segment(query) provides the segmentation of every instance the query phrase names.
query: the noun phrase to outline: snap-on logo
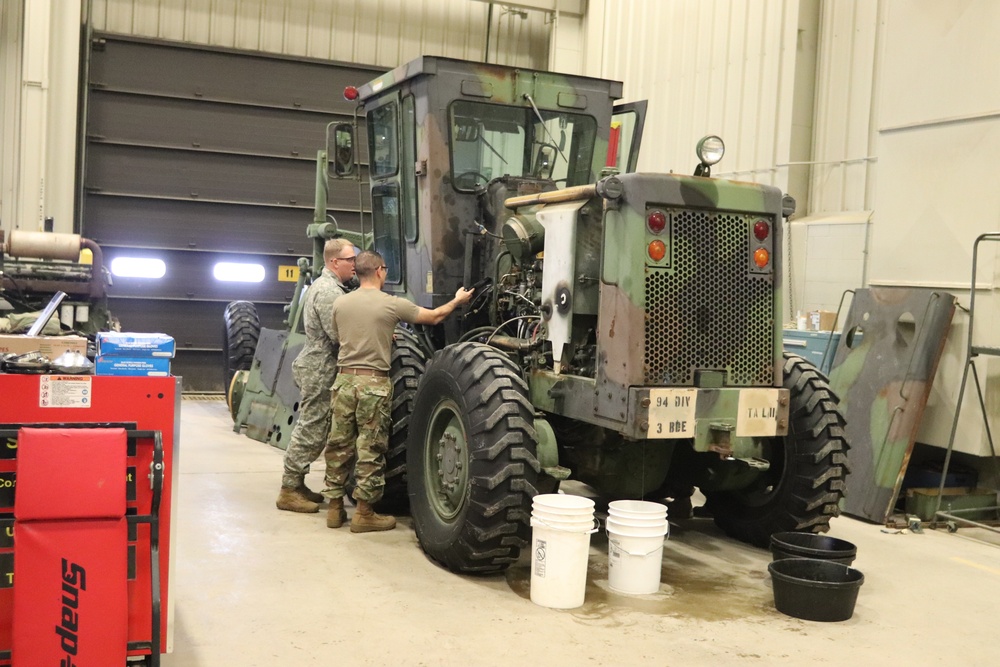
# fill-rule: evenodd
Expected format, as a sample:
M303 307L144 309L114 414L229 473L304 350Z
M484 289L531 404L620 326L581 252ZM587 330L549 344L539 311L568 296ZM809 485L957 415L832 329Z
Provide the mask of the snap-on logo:
M82 591L86 591L86 569L77 564L68 562L66 558L62 558L62 596L61 619L60 625L55 627L55 632L60 638L61 649L67 654L60 662L60 667L77 667L73 659L77 654L79 649L79 609Z

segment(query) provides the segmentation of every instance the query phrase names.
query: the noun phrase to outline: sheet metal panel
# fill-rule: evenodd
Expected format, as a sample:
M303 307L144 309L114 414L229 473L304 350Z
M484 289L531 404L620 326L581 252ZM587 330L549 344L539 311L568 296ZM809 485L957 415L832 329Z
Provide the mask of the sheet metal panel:
M488 26L489 5L485 2L457 2L450 0L250 0L93 0L91 21L96 30L293 56L375 64L388 69L423 55L436 55L482 61L489 26L491 49L490 61L541 69L548 63L549 12L528 9L514 11L497 3L492 25Z
M651 0L609 1L605 3L604 59L600 76L624 81L624 100L649 99L649 116L662 122L647 123L638 169L653 172L693 170L696 163L694 148L698 139L706 134L720 134L727 143L727 157L714 173L784 187L787 180L786 166L791 136L791 104L793 93L798 1L731 2L727 0L679 0L668 3Z
M271 255L237 254L221 252L201 252L182 250L141 249L107 245L102 247L105 263L110 267L115 258L123 256L163 260L166 266L166 274L162 279L115 277L113 285L108 288L108 296L131 296L153 300L172 299L183 301L208 299L220 301L245 300L256 302L286 303L290 300L296 283L279 281L279 266L294 265L299 255ZM213 270L218 262L230 262L258 264L264 267L264 279L261 283L225 282L214 279ZM153 331L142 327L139 331Z
M844 2L825 2L821 5L820 62L817 70L813 160L819 163L812 167L809 202L809 213L870 210L873 206L866 199L869 175L873 172L872 163L863 159L871 154L872 106L877 100L878 93L873 87L876 64L876 37L878 18L878 4L862 0L848 0Z
M150 330L169 334L175 338L177 351L172 370L173 375L182 375L176 368L177 359L185 352L202 352L218 355L222 339L222 317L226 304L212 301L177 301L159 300L155 302L138 298L112 297L109 304L122 323L123 330L135 330L138 324L148 325ZM257 303L257 311L263 328L283 328L284 315L283 304ZM223 372L221 363L217 355L213 361L212 380L218 385L215 390L221 390ZM178 326L180 320L187 320L200 326Z
M325 143L325 124L338 120L338 114L199 100L104 90L95 90L90 97L88 132L91 139L115 143L158 145L227 152L237 151L260 155L315 158L316 150ZM363 162L367 162L367 144L362 144L361 157ZM340 122L351 122L351 114L345 114Z
M92 192L88 197L88 237L100 243L118 243L140 248L215 250L237 253L247 253L311 255L312 246L304 231L312 219L312 207L234 204L190 200L106 195ZM361 215L355 210L328 209L341 229L359 231ZM365 215L366 228L371 229L370 216ZM371 208L366 196L365 211Z

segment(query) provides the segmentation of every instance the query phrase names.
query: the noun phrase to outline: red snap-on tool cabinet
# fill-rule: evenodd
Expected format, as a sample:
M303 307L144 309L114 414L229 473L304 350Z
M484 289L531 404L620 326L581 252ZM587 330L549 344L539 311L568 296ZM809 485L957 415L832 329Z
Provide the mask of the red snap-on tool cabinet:
M179 432L180 378L0 374L0 666L27 667L46 664L71 666L159 665L161 654L172 650L173 609L170 597L172 519L176 487L176 439Z

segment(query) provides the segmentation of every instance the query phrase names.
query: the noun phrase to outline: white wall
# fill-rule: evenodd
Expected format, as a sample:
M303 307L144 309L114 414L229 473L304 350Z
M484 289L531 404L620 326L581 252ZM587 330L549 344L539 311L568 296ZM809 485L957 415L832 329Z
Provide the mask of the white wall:
M0 11L0 91L3 95L0 110L0 218L5 234L15 229L41 230L46 217L54 218L54 231L72 232L73 226L76 135L80 0L5 0Z
M912 0L906 3L885 2L878 126L879 174L869 266L871 284L939 287L958 295L961 304L968 306L973 241L979 234L1000 231L1000 42L996 38L1000 20L1000 3L990 0L941 3L930 0ZM940 445L947 444L964 361L968 327L968 314L958 311L918 440ZM975 344L1000 347L1000 311L997 307L1000 242L982 246L978 284ZM982 455L988 452L978 401L970 384L962 410L963 416L955 444L958 450ZM993 357L976 362L986 387L987 410L993 417L994 438L1000 435L996 416L1000 414L1000 359Z
M787 188L791 135L799 0L672 0L607 0L591 3L590 14L603 9L603 26L588 26L588 51L599 34L602 40L600 63L587 60L588 74L624 81L625 100L648 99L649 105L638 166L642 171L691 173L697 162L694 151L697 140L707 134L720 134L727 144L727 154L714 173Z
M866 253L871 224L876 170L878 166L874 120L878 70L876 53L879 3L871 0L828 0L820 3L818 55L815 72L815 100L811 130L811 153L809 158L797 161L792 165L793 180L803 178L808 182L808 196L803 200L797 216L789 226L792 309L796 311L836 310L845 292L866 284Z

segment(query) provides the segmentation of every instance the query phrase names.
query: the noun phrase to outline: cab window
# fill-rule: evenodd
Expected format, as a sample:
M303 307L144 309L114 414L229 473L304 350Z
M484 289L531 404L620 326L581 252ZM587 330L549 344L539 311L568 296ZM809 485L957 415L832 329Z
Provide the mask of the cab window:
M538 115L529 107L516 107L460 100L452 103L449 114L452 184L459 191L472 191L494 178L506 175L552 180L559 186L581 185L592 181L591 168L597 129L595 119L590 116L543 110Z

